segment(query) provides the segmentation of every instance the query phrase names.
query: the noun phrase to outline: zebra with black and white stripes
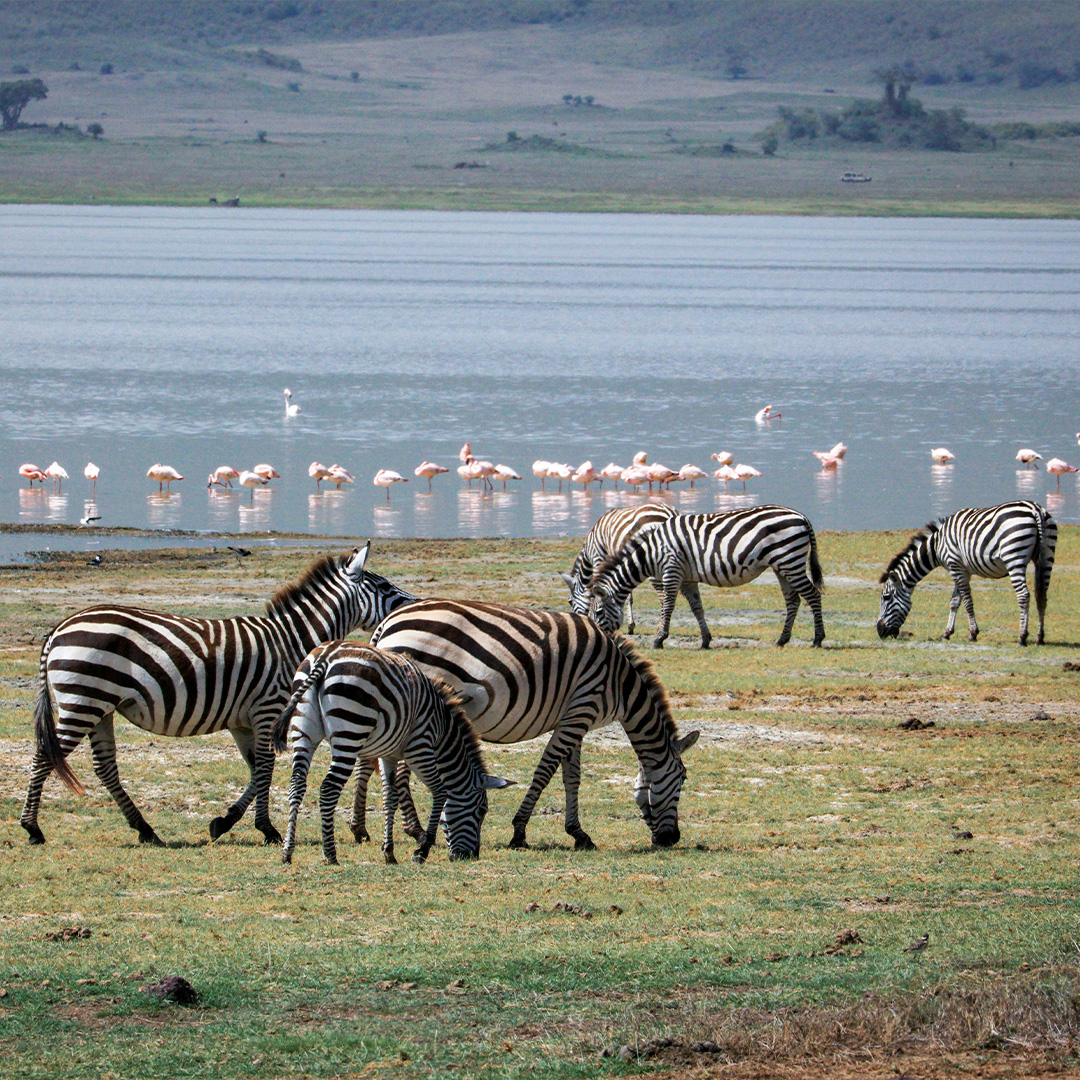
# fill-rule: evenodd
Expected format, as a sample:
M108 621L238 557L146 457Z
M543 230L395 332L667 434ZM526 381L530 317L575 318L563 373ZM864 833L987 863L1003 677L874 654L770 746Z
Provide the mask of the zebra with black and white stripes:
M570 609L580 614L589 614L591 605L589 585L595 571L608 557L618 554L635 535L678 516L678 511L669 505L661 503L648 503L640 506L614 508L601 515L587 536L570 572L559 575L570 590L569 601ZM702 629L703 637L710 636L697 584L687 580L681 589ZM628 633L633 634L635 630L632 593L627 596ZM663 584L655 578L652 583L658 593L663 593Z
M894 557L881 577L882 589L877 630L881 638L897 636L910 610L914 586L939 565L948 570L954 585L948 622L942 639L948 640L954 632L958 607L963 601L969 622L969 641L977 641L978 631L970 585L971 575L992 578L1010 577L1020 609L1019 645L1027 645L1030 597L1026 576L1028 562L1034 563L1034 587L1039 623L1037 644L1043 644L1046 600L1055 556L1058 526L1046 509L1033 501L1019 500L988 508L966 508L930 523L913 536L906 547Z
M537 801L556 770L561 766L565 791L564 826L579 851L595 846L580 825L578 807L581 746L585 733L615 720L621 723L638 758L640 769L634 795L656 845L669 846L679 841L678 803L686 772L681 756L699 737L696 730L680 738L667 697L651 665L625 641L608 636L587 616L452 600L421 600L393 612L376 629L370 642L381 649L408 654L428 675L445 681L457 692L478 736L498 744L520 742L551 733L522 804L514 816L511 848L526 848L526 828Z
M65 759L89 735L95 774L106 787L143 843L162 844L121 784L117 768L113 717L115 712L157 736L193 736L229 729L250 770L250 781L240 798L209 825L213 840L228 832L255 799L255 823L270 844L281 840L269 817L269 792L275 758L270 740L272 724L289 696L293 672L310 649L321 642L342 637L361 624L369 628L395 607L415 599L381 577L364 572L369 545L347 557L321 557L296 582L280 589L269 599L265 616L218 619L194 618L143 609L106 605L86 609L57 625L45 640L39 662L39 686L35 709L36 751L21 822L33 845L45 841L37 820L44 781L53 770L76 793L84 791ZM58 716L54 718L50 689L55 696Z
M805 516L787 507L768 505L721 513L701 514L680 514L631 539L621 552L611 556L595 571L589 589L594 617L605 630L615 632L621 623L623 606L631 591L646 578L659 579L664 586L660 622L653 644L660 649L667 637L676 596L688 581L723 587L744 586L769 568L775 573L786 603L786 621L776 644L782 647L789 641L801 598L809 604L814 618L814 646L820 646L825 635L821 604L823 581L813 526ZM701 648L708 649L711 638L702 612L694 611L702 628Z
M324 738L331 742L332 762L319 792L324 861L337 864L333 816L343 787L350 776L358 756L379 759L383 780L385 813L384 856L388 863L396 863L392 832L398 792L393 778L398 760L404 760L433 793L431 821L415 857L423 862L435 840L440 819L444 826L452 860L479 856L481 823L487 811L487 791L513 783L487 773L476 736L460 704L446 683L428 678L410 658L350 642L336 641L316 648L304 660L295 674L293 695L274 725L274 746L279 752L292 745L292 774L289 795L290 815L283 848L283 862L290 863L295 844L297 817L304 796L313 752Z

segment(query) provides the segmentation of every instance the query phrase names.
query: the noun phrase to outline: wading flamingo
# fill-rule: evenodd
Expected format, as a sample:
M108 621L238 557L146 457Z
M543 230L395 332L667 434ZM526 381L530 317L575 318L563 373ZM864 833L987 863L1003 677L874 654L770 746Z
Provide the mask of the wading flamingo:
M513 469L503 464L495 464L495 475L501 479L503 484L503 490L506 491L506 485L508 480L520 480L521 476Z
M249 488L251 492L250 502L253 503L254 488L267 485L268 480L251 470L241 470L238 475L238 483L242 486Z
M240 472L227 465L221 465L214 470L208 477L208 488L214 485L231 488L231 481L240 477Z
M735 480L739 478L733 467L728 464L722 464L713 474L714 478L723 481L726 489L731 480Z
M1057 479L1057 486L1056 490L1060 491L1060 476L1069 473L1075 473L1080 471L1078 468L1070 465L1062 459L1055 457L1046 462L1046 471L1050 474L1055 475Z
M743 482L743 491L746 491L746 481L749 479L762 476L762 473L751 466L747 464L736 464L734 468L735 477Z
M390 499L390 487L397 482L408 482L407 478L392 470L386 469L380 469L375 475L373 481L374 485L386 488L387 499L388 503Z
M67 471L54 460L45 470L45 475L54 480L54 490L58 492L62 491L62 481L69 478Z
M679 470L679 478L682 480L689 480L692 490L697 479L705 479L708 475L705 471L692 464L686 464Z
M280 478L281 474L269 464L265 463L261 463L253 466L252 471L257 475L268 481L276 478Z
M639 451L632 457L632 465L643 466L647 464L647 451Z
M338 464L332 464L327 471L329 475L325 478L330 482L335 483L335 489L338 491L343 483L354 483L354 477L342 466Z
M331 472L321 462L313 461L310 465L308 471L309 477L315 480L317 486L317 490L321 491L321 480L330 480L332 476Z
M414 475L424 477L428 479L429 487L429 492L432 490L431 481L434 476L450 472L448 468L427 460L426 460L414 470Z
M537 458L532 465L532 471L534 476L541 479L542 486L542 490L546 490L545 482L552 464L551 462Z
M711 458L717 462L719 466L731 466L734 462L733 454L729 452L722 452L718 453L712 453Z
M471 446L469 441L466 441L459 451L459 460L464 464L471 460L473 456L471 452Z
M615 462L611 462L600 471L600 475L602 479L609 479L613 481L615 490L617 490L618 481L622 478L625 470L614 463Z
M88 462L84 469L84 477L92 482L92 495L96 494L96 481L100 474L100 470L98 466L92 462Z
M285 400L285 416L289 418L297 416L301 411L301 407L297 404L291 404L292 393L289 388L285 388L283 392Z
M770 403L757 412L754 418L756 423L761 424L771 420L781 418L782 413L773 413L773 407Z
M561 493L563 480L571 481L573 475L573 471L566 463L557 463L553 462L550 466L548 476L559 481L559 492Z
M154 463L147 472L147 477L159 483L159 491L161 491L163 485L168 486L175 481L183 480L184 478L177 470L169 466L158 463ZM171 494L171 486L169 490Z
M33 481L38 480L42 485L47 478L46 473L37 466L31 463L27 463L20 466L18 472L21 477L28 479L30 488L32 488Z
M584 490L588 490L588 485L601 479L600 475L593 466L591 460L582 463L573 473L570 479L572 483L577 482L582 484Z
M932 448L930 452L934 464L941 465L951 464L955 459L955 455L946 448L942 447Z
M636 489L641 485L650 482L650 475L648 471L644 466L638 465L632 465L624 470L622 476L623 481Z
M1021 448L1016 455L1016 460L1022 463L1025 467L1030 466L1036 469L1038 468L1037 462L1043 457L1031 448Z

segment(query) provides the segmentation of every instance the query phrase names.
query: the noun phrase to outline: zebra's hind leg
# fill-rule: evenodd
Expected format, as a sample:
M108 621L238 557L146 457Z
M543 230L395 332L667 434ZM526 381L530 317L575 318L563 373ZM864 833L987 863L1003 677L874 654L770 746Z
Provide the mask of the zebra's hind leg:
M389 758L379 758L379 765L383 784L384 826L384 836L383 849L384 859L387 864L396 865L397 861L394 852L393 830L397 807L398 792L395 777L397 760Z
M226 813L211 820L209 824L210 838L215 841L228 832L240 820L255 797L257 788L257 761L255 751L255 733L249 728L228 728L249 770L249 782L239 798L227 809Z
M342 751L331 739L332 757L331 765L320 789L320 813L322 828L322 841L324 861L330 865L337 865L336 845L334 829L334 815L341 791L351 775L356 758L355 752Z
M308 773L314 747L298 740L293 749L293 762L289 793L290 814L282 849L282 862L290 865L295 845L298 813L306 791Z
M706 650L710 648L712 637L706 618L703 605L701 600L699 588L697 582L685 581L682 586L681 592L686 599L698 623L701 634L701 649Z
M778 572L774 569L784 598L786 610L785 619L782 631L776 642L777 647L782 647L789 643L800 604L800 595L796 588L787 577Z
M580 764L581 746L579 742L563 760L561 764L565 795L564 829L575 841L575 850L595 850L596 846L589 835L581 828L578 815L578 802L580 782Z
M526 840L526 829L537 801L562 761L572 752L574 745L579 746L587 729L583 726L566 727L558 725L553 732L537 766L530 786L522 803L512 819L514 833L509 845L510 849L525 849L529 846Z
M31 768L31 776L20 820L20 824L28 834L30 845L39 845L45 843L45 837L38 823L38 818L41 796L45 782L52 771L52 765L46 756L38 750L33 757ZM57 735L64 758L68 757L97 722L97 716L87 721L68 716L64 720L64 729L58 730Z
M1030 590L1026 584L1026 564L1021 569L1010 572L1010 579L1015 592L1020 610L1020 629L1018 642L1020 646L1026 646L1028 639L1028 627L1030 603ZM1039 643L1042 644L1042 612L1040 612L1040 634Z
M113 797L131 828L138 832L140 843L161 846L165 846L152 827L148 824L123 787L119 779L117 764L113 719L111 712L101 719L89 735L95 775Z
M683 583L681 570L677 567L668 567L663 576L663 588L659 626L653 642L653 648L662 649L665 641L669 635L670 623L676 600Z
M356 776L354 790L353 810L350 825L356 843L361 844L365 841L370 841L370 836L366 827L366 802L370 778L378 764L377 759L363 758L354 771Z

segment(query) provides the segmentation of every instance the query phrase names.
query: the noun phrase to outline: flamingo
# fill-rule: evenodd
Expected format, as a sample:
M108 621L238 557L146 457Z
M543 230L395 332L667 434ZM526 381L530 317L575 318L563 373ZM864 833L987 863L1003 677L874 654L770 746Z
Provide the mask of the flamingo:
M731 480L740 479L732 466L728 464L722 464L713 474L714 478L723 481L726 489Z
M208 488L214 485L231 488L231 481L239 477L241 473L228 465L221 465L214 470L208 477Z
M952 463L955 459L955 455L946 448L942 447L930 449L931 457L935 464L940 465L944 465Z
M472 464L474 465L481 482L481 486L493 491L493 484L491 478L496 475L496 467L491 461L473 459Z
M84 477L92 482L93 486L92 491L92 495L96 494L96 481L100 473L99 467L92 462L88 462L84 469Z
M734 468L735 477L743 482L743 491L746 491L746 481L749 479L762 476L762 473L750 465L744 464L737 464Z
M622 479L626 483L636 488L645 483L650 482L650 476L648 470L644 467L640 465L632 465L623 471Z
M647 463L647 451L639 451L632 457L632 465L645 466Z
M562 486L563 480L572 481L573 471L566 463L556 463L552 462L549 470L548 476L559 480L559 491L561 494Z
M507 480L520 480L521 476L513 469L503 464L495 464L495 475L502 479L504 492L506 489Z
M541 459L536 459L532 465L532 469L534 476L540 478L542 483L542 490L546 490L545 481L549 473L552 463Z
M42 485L47 478L46 473L34 464L27 463L20 466L18 471L20 476L29 480L29 485L32 489L33 480L38 480Z
M773 406L769 404L756 413L754 418L756 423L762 424L773 419L781 419L782 413L772 413Z
M69 478L65 469L54 460L45 470L45 475L54 480L54 490L58 492L62 491L62 481Z
M479 468L479 464L475 458L470 457L468 461L457 467L456 471L461 478L467 480L470 488L472 481L481 479L481 472Z
M661 488L666 483L670 489L671 480L679 479L680 474L664 465L659 463L655 463L647 467L650 478L650 488L653 481Z
M310 465L308 471L309 477L315 480L317 486L317 490L321 491L321 480L330 480L332 476L331 472L321 463L317 461L313 461Z
M434 476L450 472L448 468L427 460L425 460L414 471L414 475L418 476L427 477L429 484L429 492L432 490L431 485L431 481Z
M291 404L292 393L289 388L285 388L283 392L285 399L285 414L286 418L291 418L297 416L301 411L301 407L297 404Z
M335 484L335 489L338 491L343 483L354 483L354 477L342 466L336 463L331 465L327 471L329 475L325 478L329 481Z
M583 484L583 490L588 490L588 485L600 479L600 475L594 468L591 459L582 463L573 473L571 477L571 482L578 482Z
M464 464L468 463L472 458L470 441L466 441L459 451L459 460Z
M407 478L392 470L386 469L379 469L373 479L374 485L387 488L386 489L388 503L390 499L390 488L394 483L401 482L408 482Z
M1070 465L1062 459L1055 457L1046 462L1046 471L1050 474L1055 475L1057 479L1057 486L1056 490L1060 491L1060 476L1069 473L1075 473L1080 471L1078 468Z
M147 470L147 477L159 482L159 491L162 491L162 484L167 486L176 481L185 479L176 469L159 463L156 463ZM169 490L171 494L171 486Z
M734 462L734 458L731 452L712 453L711 458L716 461L719 466L731 466Z
M268 481L276 478L280 478L281 474L269 464L265 463L261 463L253 466L252 471L257 475Z
M828 454L842 460L845 456L848 448L841 440L828 451Z
M600 476L602 479L611 479L614 483L615 490L617 490L618 481L622 478L625 470L621 467L617 466L614 462L611 462L600 471Z
M1038 468L1037 461L1042 460L1042 456L1030 448L1021 448L1016 455L1016 460L1021 462L1026 467L1029 465L1036 469Z
M705 479L708 475L705 471L692 464L686 464L679 470L679 478L682 480L689 480L691 489L693 489L696 479Z
M823 469L827 470L837 468L842 459L827 452L814 452L814 456L818 457Z
M248 487L251 491L251 497L250 501L253 503L254 488L260 486L264 486L268 483L268 479L251 470L241 470L238 475L238 483L242 486Z

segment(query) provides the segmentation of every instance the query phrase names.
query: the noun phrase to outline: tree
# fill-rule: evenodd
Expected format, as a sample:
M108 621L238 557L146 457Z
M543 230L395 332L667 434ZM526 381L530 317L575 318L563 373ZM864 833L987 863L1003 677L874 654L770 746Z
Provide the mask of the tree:
M909 111L908 96L911 87L917 79L915 73L905 66L895 66L875 72L878 78L884 85L884 103L889 111L897 115L904 115Z
M104 133L104 129L102 125L96 121L87 125L87 133L95 139L98 139L102 137Z
M20 126L20 115L26 105L35 100L44 100L47 96L47 87L40 78L0 82L0 114L3 130L14 130Z
M725 50L726 59L725 68L730 78L736 80L745 76L748 72L746 51L740 45L730 45Z

